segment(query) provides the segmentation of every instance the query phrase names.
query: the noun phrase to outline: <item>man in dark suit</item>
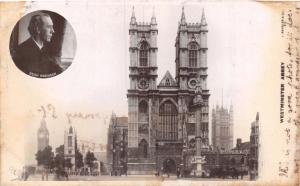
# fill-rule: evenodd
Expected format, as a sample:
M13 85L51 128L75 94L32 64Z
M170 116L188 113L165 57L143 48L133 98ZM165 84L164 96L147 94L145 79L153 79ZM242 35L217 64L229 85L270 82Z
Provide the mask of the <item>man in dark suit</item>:
M48 14L44 13L32 16L28 28L28 30L31 36L31 37L24 42L19 45L16 50L16 55L14 60L18 68L27 74L32 76L44 78L51 77L56 75L62 72L63 70L59 65L59 58L51 55L50 52L49 43L54 33L53 24L52 20Z

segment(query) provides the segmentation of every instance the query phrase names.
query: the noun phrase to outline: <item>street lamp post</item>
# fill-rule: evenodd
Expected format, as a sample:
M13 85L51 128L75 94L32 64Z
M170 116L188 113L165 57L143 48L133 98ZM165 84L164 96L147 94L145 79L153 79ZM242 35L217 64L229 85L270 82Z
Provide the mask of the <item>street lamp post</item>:
M185 159L187 148L187 143L185 138L185 134L183 133L187 132L183 129L185 129L186 118L187 114L187 108L185 107L183 107L182 125L182 145L183 143L182 150L181 163L180 165L181 175L186 176L182 173L184 173L186 166Z
M115 150L113 147L113 155L112 166L112 170L111 175L113 176L114 175L115 167Z
M202 91L200 78L200 74L198 72L197 77L197 81L195 93L195 96L193 100L193 107L195 108L196 124L196 137L195 135L196 143L196 154L193 158L192 164L196 164L196 168L194 171L194 175L198 177L201 177L205 172L203 168L203 164L205 163L205 157L201 155L201 150L205 135L205 131L203 131L202 122L202 109L204 105L204 101L202 97Z

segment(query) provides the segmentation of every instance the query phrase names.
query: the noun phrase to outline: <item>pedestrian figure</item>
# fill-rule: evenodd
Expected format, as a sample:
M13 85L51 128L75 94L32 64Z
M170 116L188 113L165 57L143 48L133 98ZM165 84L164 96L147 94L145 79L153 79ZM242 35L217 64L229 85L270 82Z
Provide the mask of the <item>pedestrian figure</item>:
M66 175L64 175L67 181L68 179L68 175L67 171L64 171L64 174Z
M46 181L48 181L48 170L46 170Z
M44 181L44 171L42 171L42 181Z
M26 171L25 170L24 181L28 181L27 180L29 176L29 173Z
M181 168L177 167L177 178L181 177L180 176L180 169Z

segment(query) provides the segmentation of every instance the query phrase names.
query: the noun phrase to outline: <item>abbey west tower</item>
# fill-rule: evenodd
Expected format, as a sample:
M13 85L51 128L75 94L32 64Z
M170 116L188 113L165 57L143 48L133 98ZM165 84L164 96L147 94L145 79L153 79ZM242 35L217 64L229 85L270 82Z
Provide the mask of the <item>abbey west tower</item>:
M206 86L207 76L207 48L206 44L207 28L204 12L203 11L200 23L187 23L183 8L178 28L175 45L176 51L175 59L176 75L174 80L171 74L167 71L157 86L157 40L158 30L155 14L152 15L150 23L138 23L133 8L130 24L129 34L130 36L130 64L129 69L130 87L127 94L128 100L128 160L127 164L128 174L152 174L162 169L171 171L176 171L176 167L183 163L182 152L182 148L189 148L193 149L196 155L200 155L202 149L207 149L209 144L208 137L208 107L209 91Z

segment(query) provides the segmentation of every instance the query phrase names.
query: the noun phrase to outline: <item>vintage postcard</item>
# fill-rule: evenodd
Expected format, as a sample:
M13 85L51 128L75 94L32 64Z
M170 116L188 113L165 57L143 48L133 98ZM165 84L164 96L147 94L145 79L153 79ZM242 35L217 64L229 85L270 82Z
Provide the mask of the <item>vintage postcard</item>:
M5 186L16 185L293 185L299 185L300 141L299 137L300 119L299 111L300 103L300 63L300 6L299 2L203 1L143 1L131 0L97 1L90 0L80 1L67 0L63 1L34 1L0 2L1 51L0 55L0 85L1 159L0 184Z

